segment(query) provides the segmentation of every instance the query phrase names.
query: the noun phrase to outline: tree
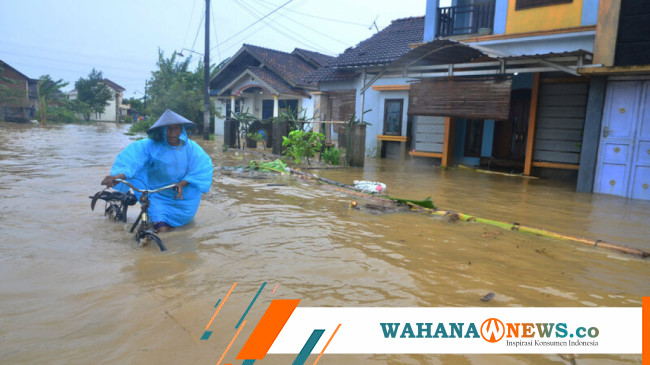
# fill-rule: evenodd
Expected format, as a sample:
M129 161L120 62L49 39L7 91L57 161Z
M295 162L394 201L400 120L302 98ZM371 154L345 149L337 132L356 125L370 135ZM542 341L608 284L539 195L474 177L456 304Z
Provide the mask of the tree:
M128 104L132 110L134 110L139 114L144 114L144 109L143 100L140 98L131 97L133 98L123 99L122 103L124 104Z
M61 100L63 98L63 94L60 89L68 85L70 83L64 82L62 78L54 82L49 75L44 75L40 77L37 86L37 94L39 105L40 119L41 125L46 125L48 104L52 101L57 99Z
M100 113L104 112L105 107L109 105L109 100L115 97L113 92L103 79L103 75L101 71L98 71L93 68L87 79L81 78L75 83L75 87L78 93L78 99L87 105L89 111L83 115L87 122L90 120L90 112Z

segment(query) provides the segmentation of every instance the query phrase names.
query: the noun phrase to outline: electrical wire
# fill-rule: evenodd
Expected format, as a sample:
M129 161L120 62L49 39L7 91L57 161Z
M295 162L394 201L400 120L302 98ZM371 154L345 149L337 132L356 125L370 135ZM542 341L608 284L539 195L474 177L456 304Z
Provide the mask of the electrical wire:
M210 3L211 9L211 17L213 25L213 29L215 40L215 41L219 63L222 61L219 45L216 27L217 27L217 24L214 17L215 12L212 6L213 2Z
M191 25L191 21L189 21L187 26L185 35L183 39L183 46L186 44L187 38ZM194 11L196 3L197 0L194 0L191 12L191 16L194 15Z
M298 43L308 48L313 49L314 47L313 43L310 42L310 40L303 37L298 32L294 32L279 24L275 24L282 27L283 27L286 32L283 31L277 28L267 20L265 23L268 27L283 35L288 38L293 40ZM251 6L247 5L242 1L237 3L241 7L245 10L249 12L250 15L257 16ZM317 50L324 53L332 53L331 51L322 49ZM295 37L300 37L303 41L297 38Z
M322 32L321 32L294 19L291 19L292 23L295 24L299 25L316 33L324 37L339 43L346 47L347 47L351 46L349 44L342 41ZM265 6L260 3L260 1L254 1L257 3L263 6ZM285 29L290 30L286 26ZM288 10L292 10L290 9L285 9ZM299 33L293 32L297 34Z
M268 21L263 22L270 28L279 33L301 44L306 45L306 43L288 34L287 34L268 23ZM245 4L243 2L236 2L237 5L241 7L244 11L248 12L251 16L255 17L259 17L259 15L257 14Z
M305 16L311 17L317 19L346 24L358 26L367 28L369 26L366 24L358 23L354 22L346 21L338 19L329 18L318 16L309 13L298 11L287 7L286 11L292 12ZM262 0L258 0L255 2L261 3L265 3L271 5L276 5L268 1Z
M265 15L261 18L258 19L254 22L233 35L225 40L219 43L217 46L221 45L227 42L233 38L237 36L263 20L264 19L276 12L293 1L294 0L288 0L288 1L276 8L272 11Z
M204 5L200 22L199 21L199 26L198 26L196 35L194 41L192 45L191 50L194 51L195 44L197 40L199 34L205 17L205 5ZM209 21L208 19L207 21Z

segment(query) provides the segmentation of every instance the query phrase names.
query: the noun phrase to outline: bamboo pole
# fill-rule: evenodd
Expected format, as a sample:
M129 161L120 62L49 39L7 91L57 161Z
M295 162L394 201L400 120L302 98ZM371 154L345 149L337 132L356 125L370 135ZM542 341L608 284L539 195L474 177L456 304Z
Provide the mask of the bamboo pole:
M445 210L424 208L407 202L407 204L411 210L444 217L453 217L464 221L485 224L501 228L507 230L531 234L539 236L578 243L598 248L603 248L612 250L645 258L650 257L650 252L641 249L633 248L601 240L596 240L567 234L559 233L537 228L526 226L515 222L511 223L478 217L463 213ZM336 190L352 195L365 198L388 200L393 201L388 198L377 195L364 192L349 185L313 175L304 171L300 171L290 168L290 173L338 187Z

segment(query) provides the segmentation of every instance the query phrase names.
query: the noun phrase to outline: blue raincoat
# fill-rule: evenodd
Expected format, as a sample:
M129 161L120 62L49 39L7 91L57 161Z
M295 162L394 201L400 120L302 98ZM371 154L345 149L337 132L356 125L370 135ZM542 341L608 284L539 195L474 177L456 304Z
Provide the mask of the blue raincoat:
M124 174L135 187L154 189L184 180L189 183L183 190L183 199L174 200L177 191L169 189L148 196L150 200L149 214L153 222L164 222L173 227L183 226L191 221L197 211L201 198L201 194L209 191L212 181L213 167L211 159L196 142L189 140L184 125L180 137L180 146L172 146L167 141L167 125L160 127L162 131L162 140L158 141L148 138L137 141L126 147L116 158L111 171L111 175ZM119 183L115 188L123 192L128 191L128 186ZM138 199L140 194L136 192Z

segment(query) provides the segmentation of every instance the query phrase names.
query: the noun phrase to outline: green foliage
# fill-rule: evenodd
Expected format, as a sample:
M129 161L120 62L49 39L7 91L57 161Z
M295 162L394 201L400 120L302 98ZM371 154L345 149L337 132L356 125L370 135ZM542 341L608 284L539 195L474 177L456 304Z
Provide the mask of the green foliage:
M306 125L314 118L306 118L306 110L302 111L301 115L299 111L291 110L290 108L287 110L279 113L278 117L271 118L272 123L280 123L287 122L289 132L296 130L304 130Z
M131 109L135 110L138 114L144 114L144 107L143 102L140 98L136 98L132 97L132 98L123 99L123 104L127 104L130 105Z
M240 144L238 140L239 147L245 150L246 146L245 141L248 136L248 129L252 123L259 119L254 115L247 112L243 112L232 114L232 119L239 121L239 132L238 139L244 140L244 144Z
M113 92L104 80L102 72L98 71L93 68L87 79L81 78L75 83L75 87L78 93L78 99L86 104L91 112L99 113L103 113L110 100L115 96ZM84 114L86 121L90 121L90 112Z
M437 208L431 200L430 197L425 198L427 199L421 200L401 199L388 196L384 196L385 198L393 200L398 202L402 204L406 204L408 203L426 208L430 209L437 210Z
M47 109L47 120L55 123L78 124L82 124L89 123L82 118L78 117L76 113L67 106L52 106Z
M27 90L23 89L0 88L0 99L4 105L9 105L22 106L26 101L28 97ZM0 85L1 86L5 85Z
M259 133L249 133L247 134L247 138L254 140L258 143L262 143L264 149L266 149L266 141L261 133L257 132Z
M279 159L269 162L259 162L252 160L249 163L249 167L256 170L260 170L264 169L281 173L285 173L285 170L287 167L286 163Z
M49 75L42 75L37 84L37 94L39 105L41 124L45 125L47 121L48 109L49 104L58 100L59 102L64 99L64 95L60 89L68 85L68 82L64 82L62 78L56 81L52 80ZM71 110L69 114L59 110L56 112L58 118L70 120L69 123L74 123L77 119L76 117L70 118L74 114Z
M18 81L1 75L4 74L4 69L1 65L0 68L0 81L11 84L14 84ZM4 90L9 88L5 85L0 84L0 90Z
M140 114L149 114L155 121L168 108L196 123L198 127L198 132L202 134L203 122L203 89L204 77L203 73L204 67L201 61L193 72L189 69L192 62L192 56L184 59L178 59L176 53L165 59L164 52L159 49L158 54L157 70L152 72L152 76L147 85L147 110ZM219 64L211 66L211 73L215 73L226 64L226 60ZM210 102L210 114L214 115L214 104Z
M137 133L146 133L148 129L152 126L155 121L152 117L148 119L144 119L136 122L131 125L128 131L128 132L132 134Z
M321 157L324 162L328 164L334 165L338 165L340 164L340 160L342 149L340 148L328 147L321 153Z
M315 155L316 151L320 151L325 140L324 135L320 133L310 131L306 132L301 130L295 130L290 132L288 137L283 137L282 146L287 147L285 151L285 157L290 156L296 164L301 164L305 158L308 165L310 165L309 158Z

